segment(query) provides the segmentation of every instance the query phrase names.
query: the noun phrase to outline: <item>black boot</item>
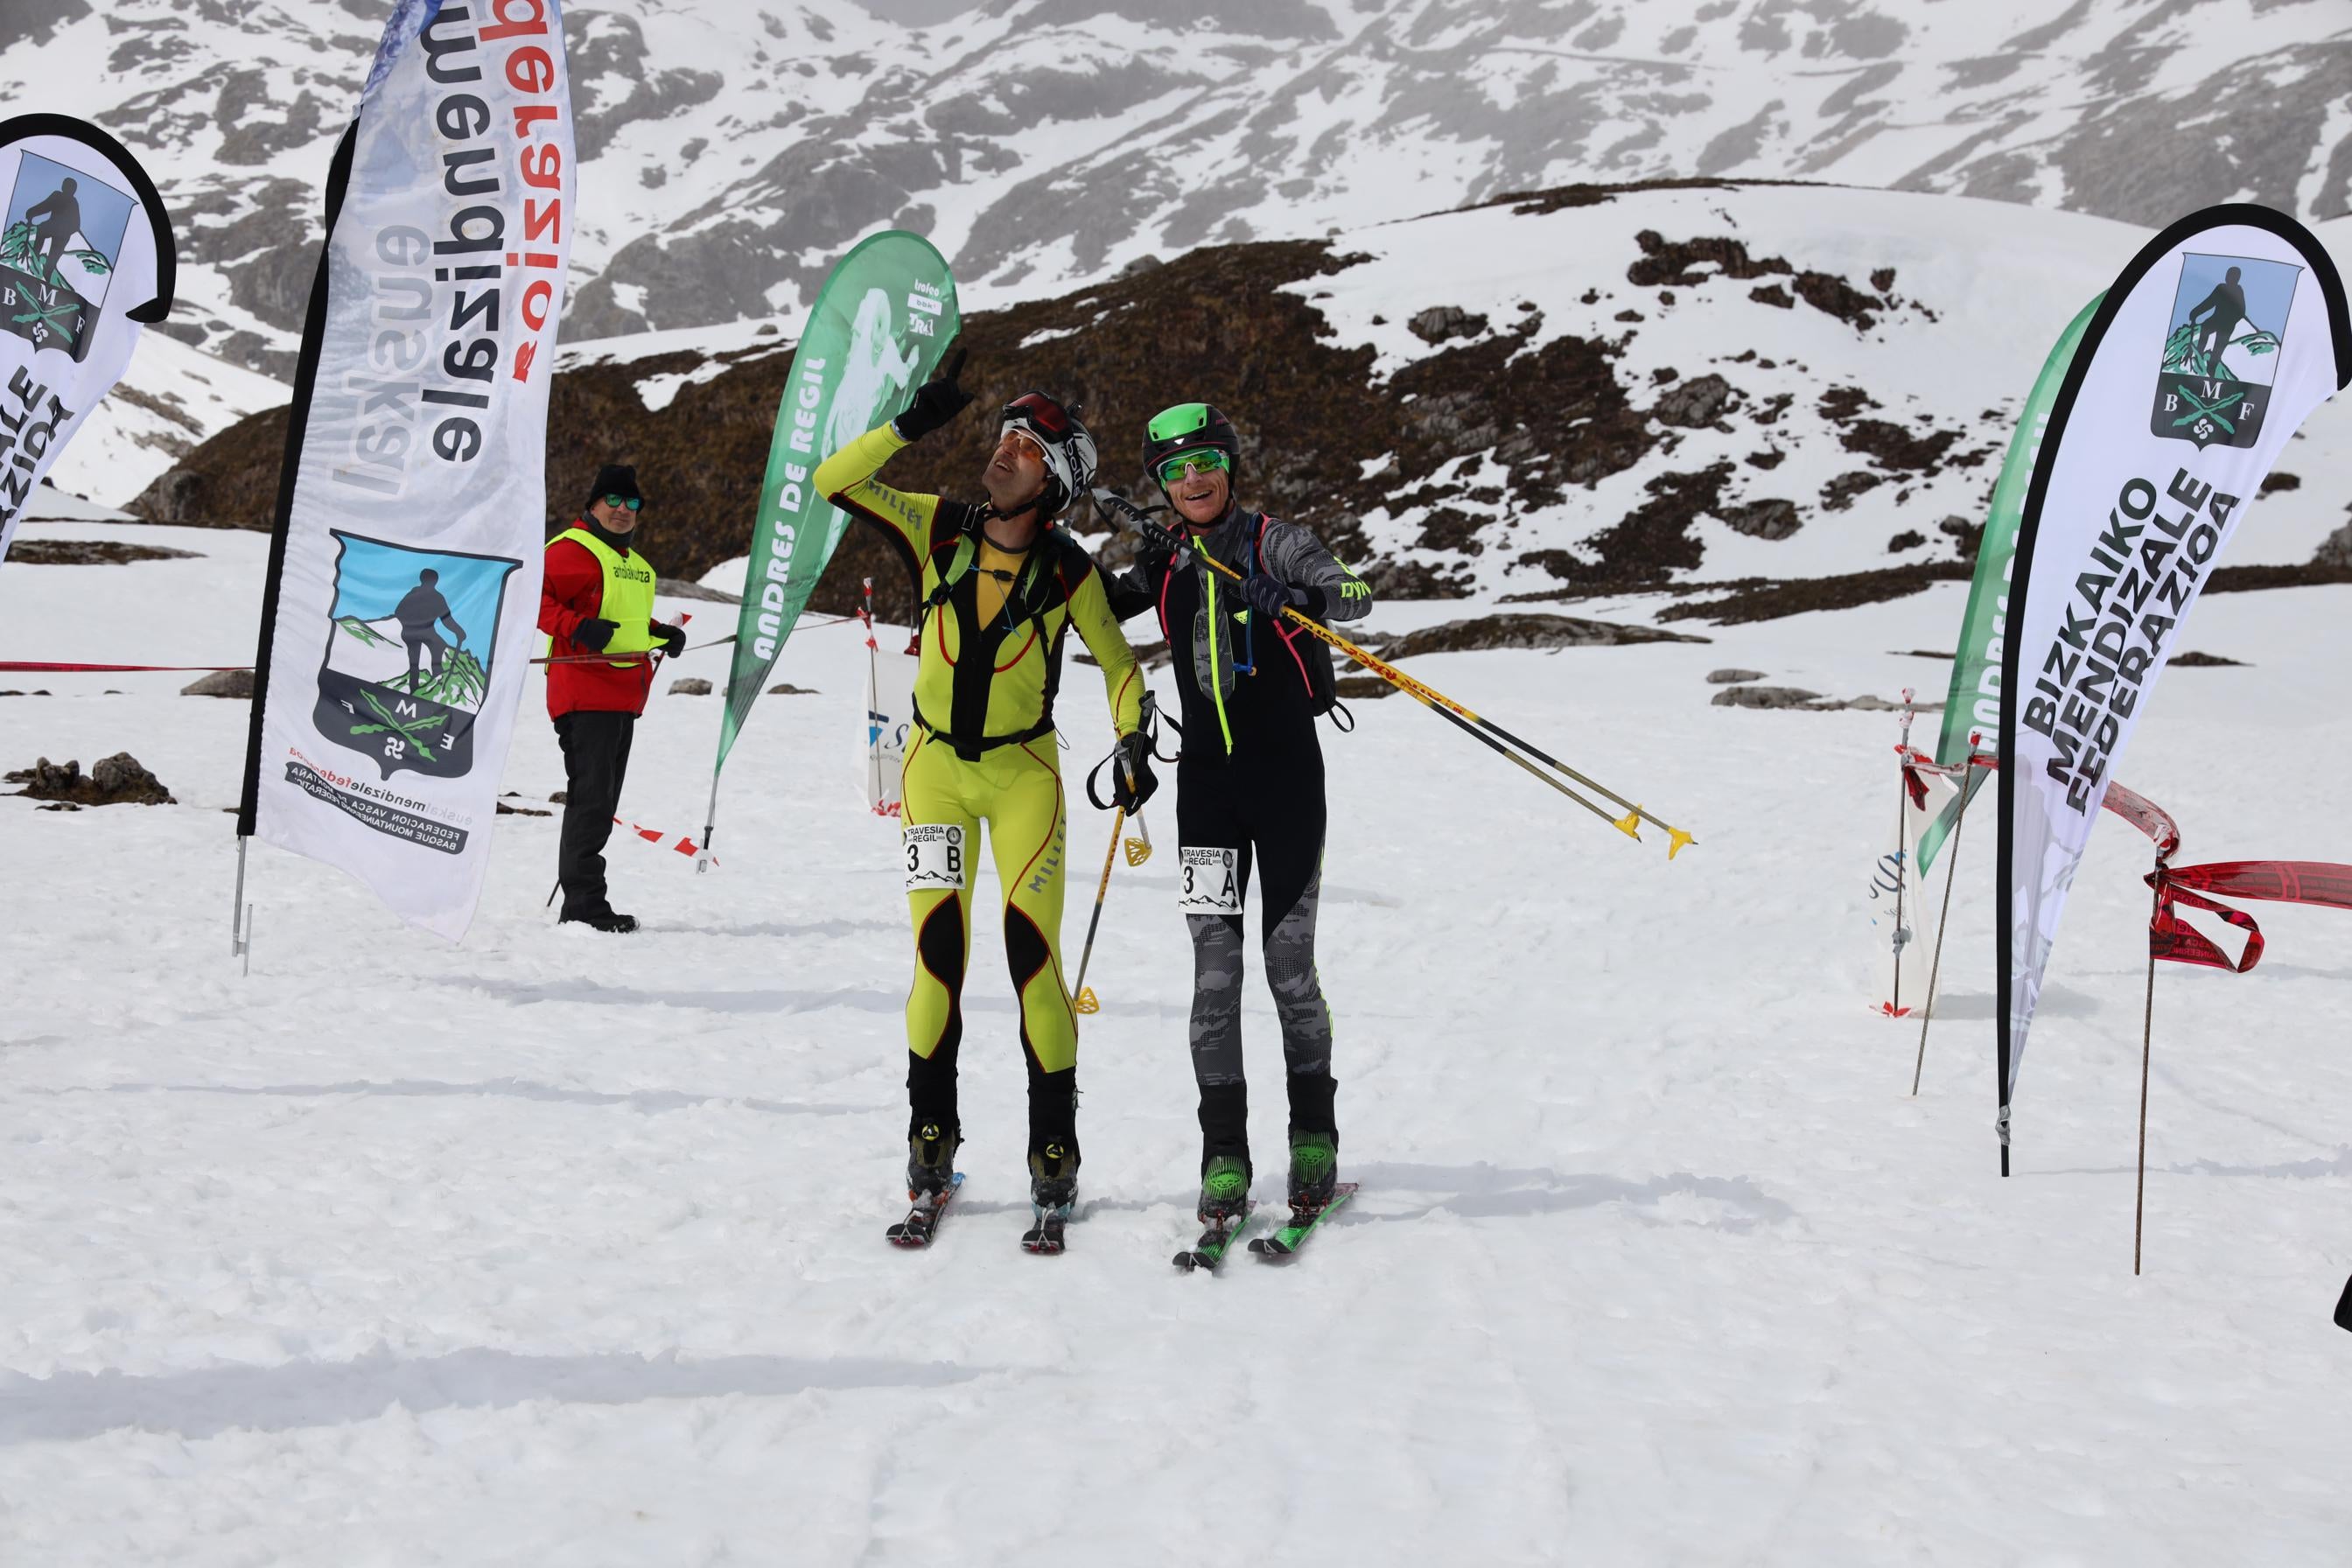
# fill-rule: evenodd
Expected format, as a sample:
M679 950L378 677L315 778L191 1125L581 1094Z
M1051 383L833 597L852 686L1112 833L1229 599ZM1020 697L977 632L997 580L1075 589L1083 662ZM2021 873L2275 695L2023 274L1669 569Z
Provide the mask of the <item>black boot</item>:
M1201 1088L1198 1117L1202 1137L1202 1169L1204 1175L1212 1160L1223 1156L1239 1158L1245 1172L1255 1173L1249 1157L1247 1089L1245 1082L1204 1085Z
M1066 1208L1074 1202L1081 1152L1075 1123L1076 1094L1075 1068L1049 1073L1040 1071L1031 1057L1029 1087L1030 1132L1028 1162L1032 1179L1033 1205L1041 1212Z
M960 1128L926 1121L910 1129L908 1181L909 1202L944 1192L950 1185L955 1153L961 1143Z
M633 915L615 912L608 907L575 911L568 908L560 914L559 923L581 923L595 931L617 934L635 932L638 928L638 920Z
M1293 1209L1304 1212L1318 1212L1330 1202L1337 1182L1338 1138L1335 1119L1336 1080L1326 1071L1290 1075L1288 1081L1290 1112L1288 1139L1290 1152L1288 1195Z

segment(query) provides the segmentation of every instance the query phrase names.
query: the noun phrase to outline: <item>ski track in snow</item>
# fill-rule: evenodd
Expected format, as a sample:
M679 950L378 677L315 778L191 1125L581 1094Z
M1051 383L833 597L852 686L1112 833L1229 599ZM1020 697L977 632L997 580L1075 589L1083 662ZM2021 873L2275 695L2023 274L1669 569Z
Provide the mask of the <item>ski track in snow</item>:
M1334 813L1321 967L1338 1019L1345 1170L1365 1191L1293 1266L1178 1276L1197 1160L1171 795L1151 809L1160 859L1114 875L1083 1053L1084 1213L1061 1259L1024 1256L1023 1079L999 938L980 921L963 1061L969 1188L928 1254L893 1251L904 1134L900 1005L910 960L890 826L862 810L861 642L853 625L801 631L779 671L820 695L764 700L731 761L712 873L622 837L611 847L617 900L649 923L625 942L554 926L543 909L559 819L505 817L479 921L461 948L401 927L340 873L256 846L251 977L226 952L244 703L177 697L177 676L5 677L56 696L0 699L0 763L133 750L182 804L53 814L0 796L15 900L0 1082L8 1178L0 1188L0 1556L33 1563L1194 1563L1215 1539L1260 1562L2341 1563L2352 1361L2326 1314L2352 1257L2352 1067L2336 1047L2351 973L2337 912L2260 907L2273 957L2248 978L2170 969L2158 978L2147 1276L2129 1273L2146 847L2113 823L2092 842L2019 1092L2016 1179L1995 1175L1987 841L1964 842L1939 1026L1917 1100L1907 1095L1916 1028L1879 1019L1863 893L1881 832L1895 715L1712 710L1705 672L1732 663L1834 694L1938 692L1948 666L1885 653L1946 638L1963 585L1865 609L1715 632L1712 645L1432 656L1416 672L1698 833L1685 858L1625 843L1400 699L1358 703L1359 733L1327 737ZM2254 667L2173 672L2123 776L2182 820L2184 858L2345 857L2329 766L2352 750L2336 675L2352 657L2352 591L2216 596L2184 640ZM236 660L252 643L261 536L79 522L26 529L195 549L202 561L0 570L0 626L42 657ZM717 702L659 696L640 730L625 810L673 833L697 828ZM1261 1202L1278 1202L1282 1107L1271 1008L1254 977L1247 1009ZM535 679L505 786L538 805L562 777ZM1078 813L1066 932L1074 963L1107 819ZM1089 679L1065 691L1073 770L1108 740ZM1389 605L1372 624L1408 630L1472 606ZM716 650L681 671L724 679Z

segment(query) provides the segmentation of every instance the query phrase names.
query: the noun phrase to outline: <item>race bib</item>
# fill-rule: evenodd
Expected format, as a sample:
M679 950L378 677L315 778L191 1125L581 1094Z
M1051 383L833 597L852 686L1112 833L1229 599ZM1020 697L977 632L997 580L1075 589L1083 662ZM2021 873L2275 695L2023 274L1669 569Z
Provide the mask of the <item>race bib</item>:
M951 824L907 824L901 827L908 892L929 889L961 890L965 888L969 847L963 827Z
M1187 915L1229 915L1243 912L1243 891L1238 868L1238 851L1230 847L1183 847L1180 849L1179 909Z

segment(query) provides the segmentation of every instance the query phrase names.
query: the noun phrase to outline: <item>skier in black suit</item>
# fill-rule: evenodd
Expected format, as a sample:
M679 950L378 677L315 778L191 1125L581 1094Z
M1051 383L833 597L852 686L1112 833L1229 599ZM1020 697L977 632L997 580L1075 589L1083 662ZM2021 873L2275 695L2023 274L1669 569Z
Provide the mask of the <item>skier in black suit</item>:
M2245 295L2240 284L2241 268L2229 267L2223 281L2216 285L2204 300L2191 310L2188 319L2197 331L2197 356L2208 375L2220 373L2221 353L2231 343L2236 324L2245 319Z
M26 209L25 219L35 224L33 240L46 276L55 276L57 260L81 227L81 216L77 195L78 184L70 175L63 179L58 192Z
M416 691L422 658L429 651L432 678L438 679L442 672L444 658L452 646L439 635L436 623L446 623L457 636L457 647L463 647L467 634L455 619L448 603L437 589L438 573L426 568L420 573L419 584L404 596L394 610L407 654L409 690Z

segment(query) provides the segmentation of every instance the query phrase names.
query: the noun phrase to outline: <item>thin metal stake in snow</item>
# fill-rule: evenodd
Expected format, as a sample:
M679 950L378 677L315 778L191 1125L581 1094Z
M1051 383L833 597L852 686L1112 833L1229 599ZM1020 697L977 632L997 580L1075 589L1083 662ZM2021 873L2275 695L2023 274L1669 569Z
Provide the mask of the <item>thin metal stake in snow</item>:
M2150 941L2143 1037L2143 1064L2138 1131L2138 1164L2136 1186L2134 1268L2136 1278L2141 1271L2146 1162L2147 1120L2152 1033L2153 992L2157 961L2154 941ZM2162 911L2164 859L2160 854L2158 860L2157 889L2151 913L2151 928Z
M1947 847L1948 876L1932 958L1912 1090L1914 1098L1918 1093L1924 1065L1924 1055L1937 992L1940 965L1940 955L1957 869L1957 857L1974 777L1973 752L1970 763L1965 765L1961 782L1962 799Z
M1906 921L1906 897L1912 865L1911 846L1906 841L1906 812L1909 782L1906 767L1899 760L1897 772L1898 797L1896 844L1896 900L1893 950L1894 971L1890 1008L1894 1016L1903 1016L1900 989L1902 952L1910 937ZM1901 743L1898 749L1898 759L1909 756L1908 739L1916 713L1913 705L1913 689L1905 688L1902 694L1906 704L1901 723Z

